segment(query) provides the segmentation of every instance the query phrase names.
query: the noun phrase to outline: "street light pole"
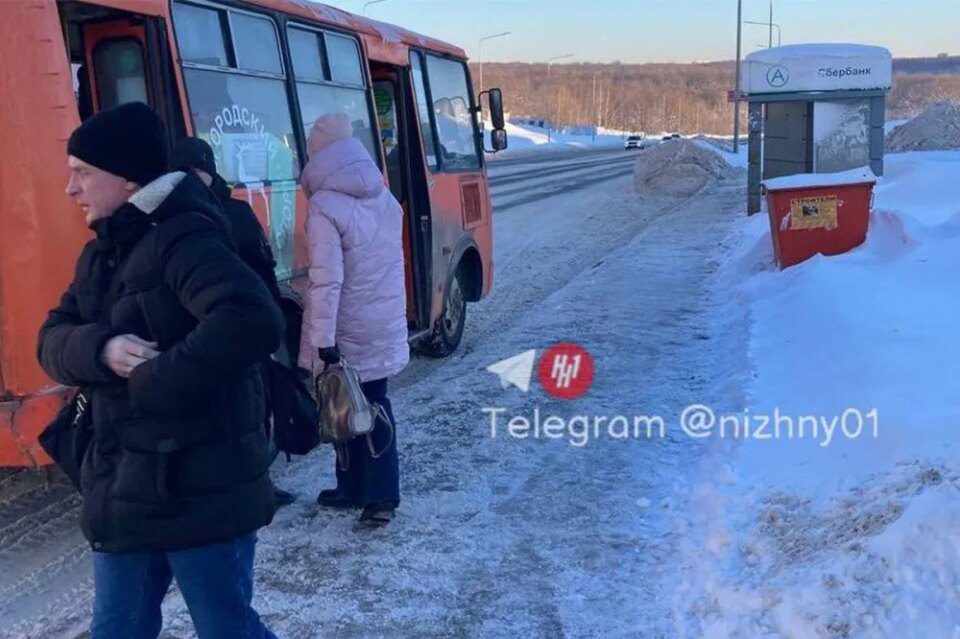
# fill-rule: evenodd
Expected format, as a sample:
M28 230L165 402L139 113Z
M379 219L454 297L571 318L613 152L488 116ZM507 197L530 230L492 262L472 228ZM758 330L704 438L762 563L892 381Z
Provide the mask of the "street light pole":
M483 92L483 49L482 49L484 41L509 35L513 33L512 31L503 32L478 38L479 60L480 91Z
M548 59L547 61L548 79L550 76L552 63L558 60L565 59L569 58L575 55L572 53L556 56ZM548 134L548 144L552 139L552 129L549 125L547 128Z
M366 15L367 8L371 5L381 3L381 2L385 2L387 0L368 0L364 5L362 11L362 15Z
M768 48L772 48L773 21L773 0L769 0L769 20L768 43Z
M740 66L741 52L742 12L742 0L737 0L737 41L736 52L735 89L736 93L734 103L734 132L733 151L735 154L739 152L739 100L741 88L741 70Z
M782 39L781 26L777 23L772 23L772 27L777 30L778 40L778 46L782 46ZM753 21L749 20L744 20L743 23L745 24L765 26L770 26L770 23L766 22Z

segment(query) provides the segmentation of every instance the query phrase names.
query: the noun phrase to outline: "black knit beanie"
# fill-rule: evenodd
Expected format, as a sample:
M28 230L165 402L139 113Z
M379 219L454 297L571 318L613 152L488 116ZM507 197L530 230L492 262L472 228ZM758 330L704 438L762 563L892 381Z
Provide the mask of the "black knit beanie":
M199 138L185 138L175 145L173 154L172 165L176 170L187 171L194 169L199 169L214 177L218 174L213 151L207 142Z
M166 128L157 114L148 106L139 102L131 102L99 113L88 119L71 134L67 147L68 154L96 167L143 186L166 173L168 164Z

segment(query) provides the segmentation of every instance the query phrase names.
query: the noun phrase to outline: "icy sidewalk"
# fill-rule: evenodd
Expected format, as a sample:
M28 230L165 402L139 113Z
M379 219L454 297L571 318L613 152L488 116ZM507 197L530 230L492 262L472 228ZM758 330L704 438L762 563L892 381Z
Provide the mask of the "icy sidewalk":
M714 450L702 460L702 481L687 485L675 522L676 535L683 540L675 603L679 636L720 638L789 637L960 637L960 463L955 434L960 421L960 279L960 152L893 154L887 157L886 176L876 188L875 210L866 244L845 256L815 259L780 273L772 265L768 221L762 216L742 221L726 243L728 254L713 294L720 304L717 329L727 344L748 343L748 358L742 371L727 380L726 411L794 417L793 440L784 421L778 439L715 442ZM829 444L823 428L815 438L809 423L802 439L796 418L804 416L841 417ZM772 421L764 431L766 437L778 434Z
M262 533L257 568L258 607L281 637L360 636L611 637L672 637L663 587L676 540L668 536L665 516L672 480L692 467L699 448L670 429L666 436L623 441L602 437L578 447L567 440L493 437L485 406L530 418L537 407L543 415L674 413L694 399L704 401L703 388L716 361L702 304L717 257L718 243L733 221L720 212L732 210L743 193L736 187L707 191L695 200L638 200L624 178L615 184L616 194L594 188L592 195L551 207L530 207L555 225L541 223L539 241L517 235L530 221L516 214L516 229L504 221L500 294L486 303L508 302L512 307L486 314L491 324L470 339L461 358L456 356L395 394L403 468L403 502L397 519L382 531L364 535L354 530L355 513L318 513L313 505L297 504ZM591 351L597 363L597 380L586 398L569 402L552 401L535 385L528 394L501 387L486 365L531 348L541 350L563 339L576 341ZM299 464L281 482L308 498L330 480L326 453ZM540 269L559 273L574 268L577 273L531 304L517 286L537 287ZM169 637L188 635L188 621L179 598L168 601ZM589 250L617 239L620 247L592 257ZM575 243L570 232L578 226L584 231Z

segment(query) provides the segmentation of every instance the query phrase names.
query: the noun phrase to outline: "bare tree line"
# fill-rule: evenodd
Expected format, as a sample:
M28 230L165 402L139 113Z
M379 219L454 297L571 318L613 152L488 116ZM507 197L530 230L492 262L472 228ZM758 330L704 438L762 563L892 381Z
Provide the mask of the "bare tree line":
M593 125L627 131L732 134L733 107L727 100L727 91L733 86L734 62L681 64L593 64L589 63L556 65L517 63L485 63L484 68L485 86L498 86L503 90L506 108L512 115L548 119L557 126ZM894 85L887 99L888 119L912 117L934 102L946 100L960 102L960 58L949 58L953 73L895 73ZM741 108L741 124L745 124L747 109ZM479 72L473 64L471 69L475 75Z

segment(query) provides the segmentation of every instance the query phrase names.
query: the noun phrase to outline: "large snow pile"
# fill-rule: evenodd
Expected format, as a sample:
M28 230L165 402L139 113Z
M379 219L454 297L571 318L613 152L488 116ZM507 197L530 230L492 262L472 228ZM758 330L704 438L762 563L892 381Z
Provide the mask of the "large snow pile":
M691 138L695 143L708 150L713 151L720 155L727 163L735 167L744 168L748 167L748 141L746 137L741 136L741 143L737 153L733 153L733 136L722 136L699 134Z
M856 409L827 444L825 436L778 436L771 421L762 437L714 439L699 482L681 487L676 526L684 547L675 603L679 637L778 637L815 638L957 637L960 621L960 451L956 437L960 419L960 335L955 322L960 305L960 152L919 152L888 155L883 179L877 185L868 241L847 255L815 258L781 272L774 266L767 216L745 218L723 248L727 258L718 275L716 331L736 354L738 345L746 341L748 358L739 374L717 381L722 410L739 415L822 416L828 420Z
M708 149L693 141L682 139L668 141L640 153L635 164L634 175L634 184L640 195L648 194L684 197L694 195L713 182L726 179L734 175L737 171L717 153Z
M953 150L960 149L960 104L949 102L940 102L932 105L917 117L897 127L887 135L885 143L886 153L894 153L912 151Z

